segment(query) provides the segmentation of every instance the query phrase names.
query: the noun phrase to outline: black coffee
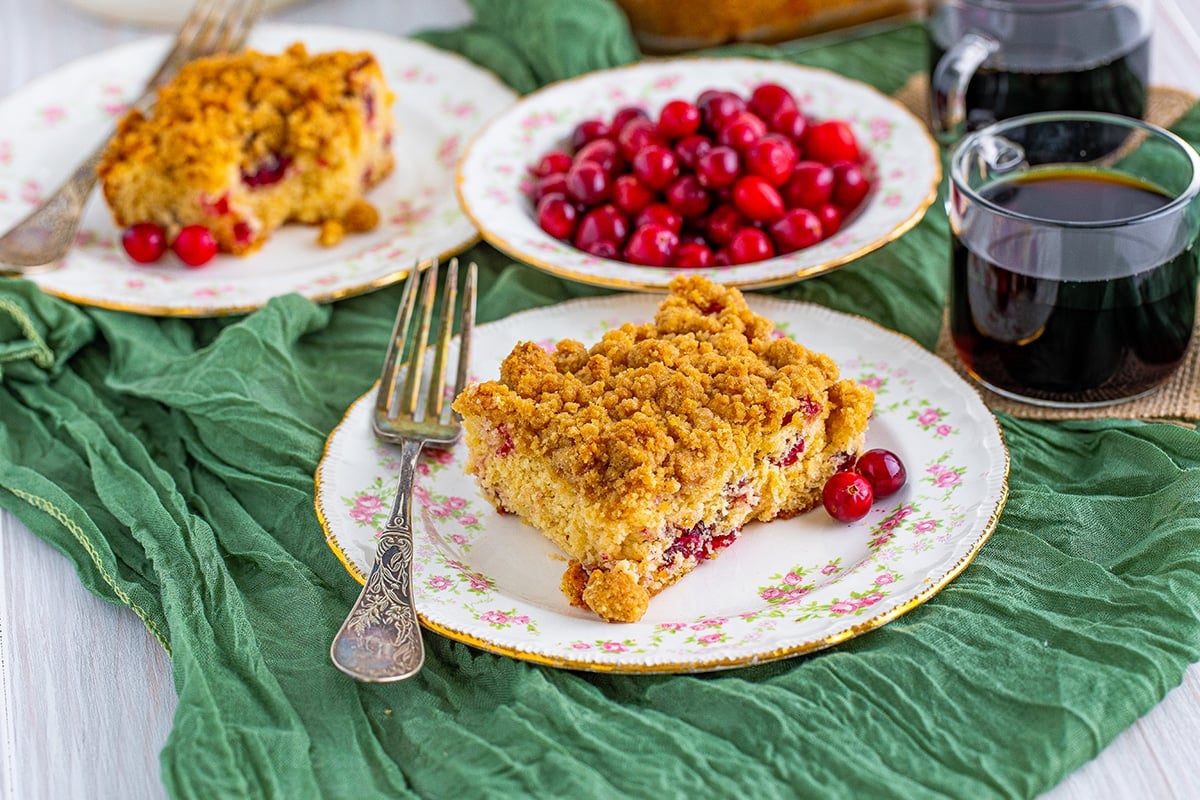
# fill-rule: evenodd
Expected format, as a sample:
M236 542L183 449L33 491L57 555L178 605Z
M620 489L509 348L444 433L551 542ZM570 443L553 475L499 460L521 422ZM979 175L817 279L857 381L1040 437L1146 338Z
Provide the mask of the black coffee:
M1008 263L998 264L983 257L956 237L952 239L951 334L963 364L985 383L1006 393L1053 402L1105 402L1139 395L1167 378L1183 359L1193 329L1197 288L1197 271L1194 250L1189 247L1167 261L1136 273L1099 280L1061 280L1061 274L1088 273L1089 264L1055 270L1058 277L1045 277L1048 251L1057 254L1059 242L1045 238L1031 244L1017 232L1024 223L1012 222L1013 235L1006 248ZM1005 209L1037 218L1085 222L1123 219L1159 209L1170 199L1154 187L1115 175L1076 168L1029 173L990 184L979 194ZM1003 221L989 232L992 243L1006 236Z
M994 121L1028 113L1061 110L1108 112L1138 118L1145 112L1150 60L1149 35L1143 34L1134 10L1124 7L1091 9L1073 14L1067 22L1051 23L1037 14L1007 17L1003 48L973 75L966 93L967 129L978 129ZM936 25L931 31L931 76L939 60L957 37L957 28L971 29L970 19L956 19L939 30Z

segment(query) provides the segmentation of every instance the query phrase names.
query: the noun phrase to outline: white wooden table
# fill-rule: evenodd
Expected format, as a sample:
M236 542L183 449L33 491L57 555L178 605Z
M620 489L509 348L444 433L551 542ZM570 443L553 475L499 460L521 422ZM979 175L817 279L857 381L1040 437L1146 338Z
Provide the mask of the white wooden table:
M100 601L82 588L70 563L7 513L0 511L0 800L37 800L41 798L156 798L164 796L157 757L169 732L177 703L168 659L133 612ZM1193 664L1180 685L1162 703L1118 737L1098 758L1076 771L1044 797L1054 800L1098 800L1121 798L1200 799L1200 664ZM65 62L146 35L144 28L100 20L66 6L61 0L0 0L0 97ZM324 0L289 7L272 15L271 19L351 26L368 23L373 29L402 34L429 27L459 25L471 17L464 0ZM1200 0L1156 0L1158 10L1152 82L1200 92ZM53 640L38 631L53 631Z

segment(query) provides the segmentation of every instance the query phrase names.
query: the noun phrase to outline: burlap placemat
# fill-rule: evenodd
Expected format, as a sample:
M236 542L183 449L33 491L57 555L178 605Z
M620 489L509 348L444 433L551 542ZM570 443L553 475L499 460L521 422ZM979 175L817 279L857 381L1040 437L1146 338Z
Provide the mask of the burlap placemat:
M1097 408L1048 408L1015 401L991 392L973 381L958 359L944 317L936 353L953 366L961 375L978 388L985 402L990 408L1018 417L1036 419L1082 419L1107 418L1152 419L1180 422L1200 420L1200 303L1197 304L1197 329L1184 363L1170 379L1149 395L1125 403ZM1146 120L1163 127L1169 127L1197 102L1197 98L1189 93L1172 88L1155 86L1151 88L1147 106ZM930 121L928 77L919 73L893 96L928 125Z

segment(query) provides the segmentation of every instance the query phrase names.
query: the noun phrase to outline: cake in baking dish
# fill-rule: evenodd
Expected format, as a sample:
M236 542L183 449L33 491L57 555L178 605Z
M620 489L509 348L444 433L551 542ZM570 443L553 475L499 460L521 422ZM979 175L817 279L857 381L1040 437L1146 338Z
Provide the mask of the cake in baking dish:
M148 115L133 109L122 119L97 168L103 194L118 227L151 222L162 226L171 240L184 225L204 225L213 233L221 251L241 255L257 250L275 229L289 221L323 226L322 242L334 244L342 232L370 228L379 218L363 195L392 171L393 97L377 60L368 52L333 51L311 54L298 42L279 55L250 51L199 59L185 66L171 82L161 88Z
M560 342L552 353L533 343L521 343L502 361L499 380L470 384L453 403L464 422L469 472L475 475L484 495L501 511L515 514L556 543L570 559L561 587L571 603L612 622L634 622L644 615L650 598L738 539L744 523L794 516L818 505L825 480L858 457L875 400L869 388L841 377L834 361L776 333L772 322L751 311L739 290L693 276L675 278L652 323L625 325L609 331L590 349L572 339Z

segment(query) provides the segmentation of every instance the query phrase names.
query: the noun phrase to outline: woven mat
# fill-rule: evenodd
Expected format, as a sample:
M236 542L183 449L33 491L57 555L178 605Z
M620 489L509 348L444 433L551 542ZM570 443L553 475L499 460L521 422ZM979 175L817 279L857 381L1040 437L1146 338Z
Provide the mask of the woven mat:
M945 317L937 346L937 354L953 366L961 375L978 388L989 408L1022 418L1039 419L1084 419L1107 418L1151 419L1178 422L1200 420L1200 302L1198 302L1196 330L1184 363L1170 379L1149 395L1125 403L1097 408L1050 408L1023 403L993 393L972 380L957 357L951 341ZM1184 91L1158 86L1150 88L1145 119L1162 127L1169 127L1197 102L1196 97ZM893 96L929 126L929 90L927 76L920 74L912 79Z

